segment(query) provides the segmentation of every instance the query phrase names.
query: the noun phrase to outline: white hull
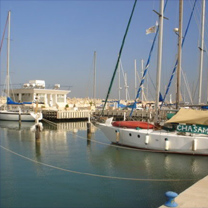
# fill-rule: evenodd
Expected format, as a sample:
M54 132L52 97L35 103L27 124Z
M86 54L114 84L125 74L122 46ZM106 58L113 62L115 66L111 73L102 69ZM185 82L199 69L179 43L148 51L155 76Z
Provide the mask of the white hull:
M21 115L21 121L35 121L35 114L34 114L30 112L21 112L19 116L19 112L7 111L0 111L0 120L9 121L19 121ZM42 119L42 114L39 115L41 116L37 119L40 120Z
M167 132L163 130L157 130L159 131L154 130L142 129L137 130L135 129L128 129L115 127L110 124L97 123L97 125L109 140L113 143L120 145L149 150L151 151L158 152L174 153L183 154L207 155L208 155L208 135L197 135L187 136L177 135L177 133Z

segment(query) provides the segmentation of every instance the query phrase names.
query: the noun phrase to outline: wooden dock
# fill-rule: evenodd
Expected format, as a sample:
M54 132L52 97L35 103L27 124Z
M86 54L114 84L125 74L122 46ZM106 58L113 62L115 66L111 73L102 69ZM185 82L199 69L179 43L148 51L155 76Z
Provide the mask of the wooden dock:
M76 110L78 111L70 110L65 110L61 111L55 110L43 110L42 112L44 120L45 119L55 121L64 121L77 120L75 121L82 120L88 120L89 115L91 115L91 111L89 110Z

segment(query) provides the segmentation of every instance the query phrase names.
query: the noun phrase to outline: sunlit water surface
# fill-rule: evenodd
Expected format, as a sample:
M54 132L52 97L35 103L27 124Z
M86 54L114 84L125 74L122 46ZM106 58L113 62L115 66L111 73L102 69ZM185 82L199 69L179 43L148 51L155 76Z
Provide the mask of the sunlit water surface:
M194 183L208 174L208 157L198 156L190 156L158 153L154 153L138 150L112 146L102 132L98 129L91 135L91 139L87 138L87 126L85 122L69 123L60 123L54 126L43 123L44 128L41 134L41 139L38 144L35 140L35 134L29 129L34 123L22 123L20 128L18 122L0 122L0 174L0 207L5 208L58 208L67 207L72 208L76 207L85 208L108 208L112 207L125 208L155 208L165 203L165 192L171 190L180 193Z

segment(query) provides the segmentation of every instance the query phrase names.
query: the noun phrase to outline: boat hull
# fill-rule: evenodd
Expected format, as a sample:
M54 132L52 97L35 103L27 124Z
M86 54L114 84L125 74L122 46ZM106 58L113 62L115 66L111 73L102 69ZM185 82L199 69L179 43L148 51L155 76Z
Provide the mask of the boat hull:
M148 150L150 151L157 152L175 153L180 154L204 155L208 155L208 136L199 135L201 136L195 135L187 136L181 135L177 135L177 132L172 133L161 130L156 131L152 129L128 129L115 127L111 125L107 125L100 122L97 126L105 135L111 142L119 145Z
M21 115L21 121L35 121L35 118L28 112L29 113L25 113L21 112L19 115L19 112L13 112L5 111L1 111L0 114L0 120L9 121L19 121Z

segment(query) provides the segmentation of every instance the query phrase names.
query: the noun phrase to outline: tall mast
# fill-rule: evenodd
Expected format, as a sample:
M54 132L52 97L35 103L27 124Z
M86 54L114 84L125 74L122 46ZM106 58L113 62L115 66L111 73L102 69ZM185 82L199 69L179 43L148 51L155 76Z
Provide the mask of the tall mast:
M182 55L181 51L182 43L182 30L183 14L183 0L179 0L179 23L178 40L178 57L177 74L177 81L176 98L176 109L179 109L180 93L181 77L181 59Z
M202 9L201 24L201 45L199 49L200 49L200 58L199 73L199 90L198 97L199 95L198 100L198 104L201 104L201 100L202 86L202 77L203 65L203 61L204 45L204 32L205 16L205 0L202 0Z
M142 68L141 72L143 76L144 66L144 60L142 58L141 63L141 70ZM141 96L142 94L141 99L142 103L143 103L144 93L144 85L142 85L142 89Z
M162 49L163 33L163 18L164 4L164 0L161 0L160 3L160 7L159 24L159 29L158 46L158 50L157 71L156 89L156 96L155 111L156 113L155 118L155 122L158 122L159 99L160 87L161 70L162 62Z
M11 96L10 95L9 93L10 91L9 86L10 88L10 80L9 82L10 78L9 76L10 64L10 23L11 11L9 11L8 14L8 32L7 36L8 34L7 43L7 90L6 94L7 92L7 97Z
M107 95L104 103L101 115L103 115L106 104L107 101L110 94L110 93L113 83L116 73L118 66L121 56L123 48L125 41L128 31L132 18L134 11L136 6L137 0L135 0L134 3L133 7L128 23L125 33L123 38L121 47L119 53L115 68L113 74L110 84L109 88L108 89Z
M128 94L128 87L129 87L127 83L127 73L125 73L124 76L125 85L125 89L126 101L128 100L127 96Z
M207 82L207 105L208 103L208 80ZM208 67L207 69L207 81L208 79Z
M121 59L119 62L118 76L118 98L120 102L121 96L121 91L120 78L121 64Z
M96 51L94 51L94 80L93 93L93 99L97 98L96 97Z
M136 63L137 65L136 60L135 58L134 62L134 66L135 78L135 98L137 94L137 68Z

